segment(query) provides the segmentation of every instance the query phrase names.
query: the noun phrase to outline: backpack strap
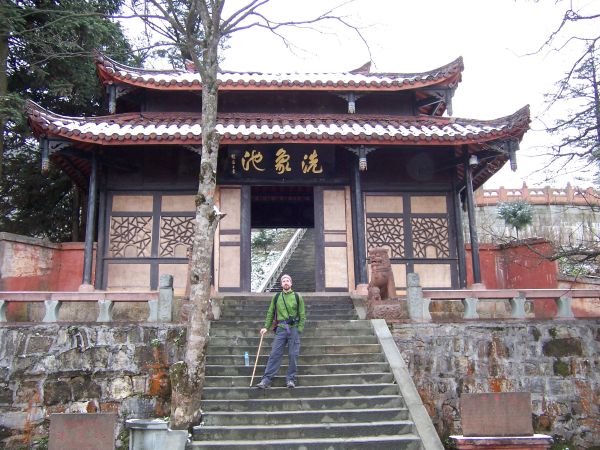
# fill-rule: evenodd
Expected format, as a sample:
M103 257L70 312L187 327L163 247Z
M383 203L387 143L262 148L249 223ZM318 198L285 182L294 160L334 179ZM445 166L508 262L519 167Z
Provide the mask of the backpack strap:
M274 297L273 301L274 305L274 309L273 326L273 331L276 331L278 324L279 320L278 319L277 306L277 302L279 297L281 293L279 291ZM285 301L284 304L285 306Z

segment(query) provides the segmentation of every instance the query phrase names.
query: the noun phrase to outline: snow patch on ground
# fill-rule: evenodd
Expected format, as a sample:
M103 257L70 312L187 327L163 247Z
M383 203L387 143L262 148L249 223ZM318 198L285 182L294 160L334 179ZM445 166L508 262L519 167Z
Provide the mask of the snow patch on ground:
M251 249L251 288L252 292L257 292L260 285L273 267L287 244L292 237L296 230L291 228L276 228L278 229L252 229L251 234L251 240L252 244ZM273 240L270 244L265 247L256 245L265 235L268 240ZM265 232L261 234L261 230Z

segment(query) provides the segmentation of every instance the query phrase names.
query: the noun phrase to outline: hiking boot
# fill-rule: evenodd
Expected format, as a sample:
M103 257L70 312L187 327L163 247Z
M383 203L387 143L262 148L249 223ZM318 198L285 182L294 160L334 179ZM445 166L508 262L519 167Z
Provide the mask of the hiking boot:
M288 380L286 384L287 388L295 388L296 386L295 382L292 380Z
M270 386L270 384L264 380L261 380L256 386L256 388L261 389L268 389Z

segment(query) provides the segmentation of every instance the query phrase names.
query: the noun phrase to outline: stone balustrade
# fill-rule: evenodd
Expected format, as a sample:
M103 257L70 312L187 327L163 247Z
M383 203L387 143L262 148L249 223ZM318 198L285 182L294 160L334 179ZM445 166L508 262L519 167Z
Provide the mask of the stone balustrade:
M173 306L173 277L169 275L161 275L158 291L104 291L80 292L32 291L0 291L0 323L7 323L6 311L9 303L19 303L28 302L44 303L45 313L42 322L58 322L60 318L60 308L66 302L76 302L95 303L99 306L96 322L113 322L112 311L116 302L148 302L148 313L147 322L171 322Z
M564 188L556 188L547 186L543 187L529 187L524 183L522 187L518 188L507 188L501 187L497 189L478 189L475 193L475 202L477 206L495 205L501 202L510 202L518 200L522 200L532 204L559 205L580 205L585 206L600 205L600 192L590 187L586 188L574 187L569 184Z
M542 299L551 299L555 301L557 306L557 313L555 318L565 319L574 318L572 307L573 298L600 299L600 289L475 289L453 290L423 290L419 284L418 274L412 273L407 276L407 299L408 311L410 319L418 321L431 321L432 319L429 307L433 300L452 301L460 301L464 307L463 319L467 320L480 319L477 310L479 302L491 301L508 300L511 310L510 317L514 319L526 319L525 305L527 301Z

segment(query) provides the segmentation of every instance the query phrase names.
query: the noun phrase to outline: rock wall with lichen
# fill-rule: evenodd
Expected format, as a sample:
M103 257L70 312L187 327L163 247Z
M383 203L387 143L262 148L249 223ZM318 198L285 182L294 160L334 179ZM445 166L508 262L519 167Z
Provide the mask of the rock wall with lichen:
M124 420L129 417L143 418L169 416L170 393L168 365L182 358L185 327L177 325L145 325L141 324L83 325L52 324L28 325L6 324L0 327L0 448L12 449L35 448L35 442L48 435L50 415L56 413L114 412L118 414L118 425L115 431L116 448L126 449L128 432L123 429Z
M394 324L391 331L408 366L423 401L440 435L461 434L459 398L462 393L503 392L531 392L533 423L535 432L552 435L583 449L600 449L600 320L566 320L562 321L500 321L460 323Z
M538 432L558 436L575 444L576 448L599 449L600 437L600 321L587 319L566 321L489 321L420 324L398 323L391 325L395 340L404 357L426 407L441 435L460 434L459 397L464 392L499 392L512 391L531 392L534 429ZM127 435L122 426L126 418L162 417L169 414L170 387L167 372L168 365L181 359L185 342L184 327L177 325L120 324L98 325L39 324L33 325L3 324L0 328L0 448L15 449L27 448L41 437L47 436L50 414L64 412L116 412L119 418L115 436L116 447L127 449Z

